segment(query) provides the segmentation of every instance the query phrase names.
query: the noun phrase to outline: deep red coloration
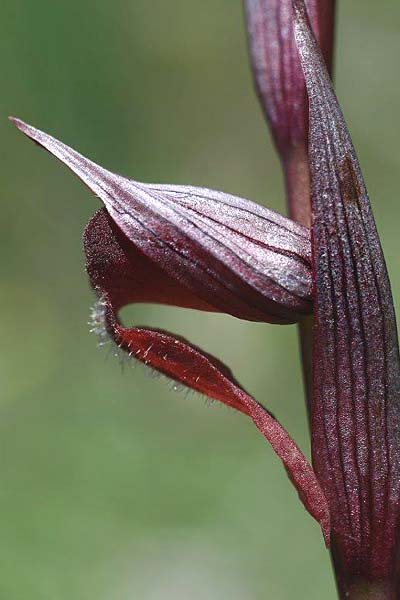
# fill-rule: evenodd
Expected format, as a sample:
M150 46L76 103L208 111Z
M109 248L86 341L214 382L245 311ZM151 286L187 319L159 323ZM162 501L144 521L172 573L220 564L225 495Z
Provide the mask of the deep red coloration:
M167 276L140 251L118 227L103 208L95 214L85 230L84 242L87 259L87 269L91 282L99 297L101 304L98 310L97 320L103 320L105 328L121 349L170 378L188 387L230 406L251 417L257 427L269 442L283 463L306 508L320 522L327 544L330 532L329 513L324 495L308 462L296 444L273 416L262 406L246 393L234 379L228 368L219 361L183 339L165 331L140 327L126 328L118 321L116 314L119 308L128 303L153 301L168 303L179 294L179 285ZM186 306L192 305L192 297L187 297Z
M283 163L291 216L297 221L305 225L310 226L309 174L307 157L308 105L304 78L293 33L292 0L244 0L247 20L249 44L254 81L258 95ZM322 48L326 63L332 68L333 30L335 0L307 0L307 6L313 29Z
M183 385L218 400L250 417L281 459L306 508L320 522L327 544L332 530L333 554L342 598L396 598L400 587L398 558L400 550L400 362L395 315L387 271L359 164L330 80L335 0L261 0L245 0L254 77L261 103L269 121L284 167L291 216L302 225L311 225L311 199L313 215L311 244L309 229L246 200L204 188L138 183L107 171L45 133L14 119L18 128L65 163L102 201L106 207L96 212L86 228L84 238L88 275L99 300L94 315L96 328L108 334L123 351ZM243 390L224 364L182 338L165 331L139 326L129 328L120 323L117 312L127 304L142 302L163 303L209 311L218 311L249 320L280 323L310 323L314 303L312 404L311 409L312 451L315 473L291 437L266 409ZM308 372L309 339L304 335L304 363Z
M296 148L307 144L308 118L308 105L304 78L293 33L292 0L245 0L245 5L248 28L249 41L255 85L264 111L266 115L279 151L284 157ZM331 70L332 60L334 0L307 0L306 4L313 30L322 48L326 62Z
M337 558L346 593L357 579L374 581L390 579L395 571L400 513L400 365L396 323L389 280L365 185L354 149L320 52L310 30L303 2L294 0L295 18L295 32L306 80L310 106L310 160L312 191L313 222L312 235L315 304L314 308L312 438L313 463L329 502Z
M311 310L310 240L308 230L275 213L245 200L220 192L187 186L148 185L129 180L105 170L50 136L14 118L18 128L69 166L92 191L104 201L106 211L97 212L84 232L88 274L100 301L96 315L119 347L141 361L178 382L218 400L250 416L281 459L307 510L320 522L325 539L329 544L330 524L326 501L310 465L295 443L272 415L241 388L224 365L188 342L167 332L143 327L125 328L117 319L117 312L124 305L135 302L159 302L207 310L224 311L246 319L285 323L294 321Z
M309 231L278 214L249 201L221 192L189 186L153 185L136 182L107 171L49 135L15 119L14 122L19 129L62 161L102 200L109 214L136 247L200 300L196 307L225 312L244 319L280 323L293 323L312 311ZM173 303L181 305L178 295Z

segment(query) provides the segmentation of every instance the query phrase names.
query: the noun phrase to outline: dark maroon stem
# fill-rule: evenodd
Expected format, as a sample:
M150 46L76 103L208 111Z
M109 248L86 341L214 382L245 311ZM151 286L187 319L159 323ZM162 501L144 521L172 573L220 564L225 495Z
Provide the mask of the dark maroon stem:
M310 183L308 157L307 149L303 147L298 147L283 164L285 177L286 194L289 214L292 219L310 228L312 217L310 195ZM357 583L352 589L348 589L345 583L346 579L343 575L341 566L337 555L334 536L331 541L331 558L337 587L338 595L341 600L390 600L396 596L388 594L387 588L379 586L369 587L369 583ZM305 399L309 424L311 423L312 389L312 352L313 318L311 314L302 320L298 326Z
M337 589L340 600L396 600L400 597L399 590L396 586L396 577L392 577L388 580L378 579L373 581L359 578L351 579L342 564L337 548L334 534L331 539L331 558L336 581Z
M291 151L284 161L283 169L285 176L286 195L290 217L297 222L307 227L311 226L310 177L309 176L308 153L307 149L305 145L301 145ZM313 320L312 315L302 320L299 325L299 334L304 384L308 416L310 418L312 391L312 336Z
M398 597L395 590L388 584L384 582L372 583L360 581L362 582L356 582L349 590L344 592L342 596L343 599L352 600L396 600Z
M305 226L310 227L312 219L310 181L308 155L308 150L304 145L293 150L283 163L288 211L291 218ZM383 585L369 584L365 582L356 583L350 590L345 583L347 579L343 574L336 550L336 544L333 536L331 543L331 557L339 599L344 600L390 600L396 596ZM311 314L302 320L298 326L305 397L308 419L310 425L311 419L312 393L312 353L313 319Z
M292 149L283 160L283 168L285 176L286 193L290 218L307 227L311 226L310 180L308 158L308 151L305 145L302 144Z

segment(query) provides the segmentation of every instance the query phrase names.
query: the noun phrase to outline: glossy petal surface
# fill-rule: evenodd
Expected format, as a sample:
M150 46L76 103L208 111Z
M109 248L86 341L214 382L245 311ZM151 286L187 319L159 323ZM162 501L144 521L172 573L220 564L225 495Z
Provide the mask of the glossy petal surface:
M293 323L312 311L309 231L286 218L249 201L231 195L202 188L138 183L107 171L47 134L15 119L18 128L66 164L103 202L112 219L138 249L199 300L199 307L225 312L244 319L280 323ZM175 303L180 304L178 296Z

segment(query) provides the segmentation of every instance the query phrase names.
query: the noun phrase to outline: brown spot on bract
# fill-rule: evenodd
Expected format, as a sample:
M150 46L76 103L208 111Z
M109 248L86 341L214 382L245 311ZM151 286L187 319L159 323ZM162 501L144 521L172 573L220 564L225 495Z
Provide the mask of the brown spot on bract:
M357 203L357 202L361 195L361 188L351 158L346 157L339 166L339 179L342 197L344 202L349 203Z

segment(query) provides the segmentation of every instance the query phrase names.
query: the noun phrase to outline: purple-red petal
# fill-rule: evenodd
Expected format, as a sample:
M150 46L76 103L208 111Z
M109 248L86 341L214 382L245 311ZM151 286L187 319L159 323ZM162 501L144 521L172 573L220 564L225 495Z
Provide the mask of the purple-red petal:
M270 124L279 151L284 155L300 145L307 144L308 118L308 105L304 77L299 58L293 31L292 0L245 0L245 4L251 60L256 88L263 108ZM326 62L331 68L332 60L334 10L335 0L307 0L306 5L313 30L322 48Z
M249 201L231 195L202 188L138 183L107 171L52 137L14 118L18 128L62 161L102 200L111 217L133 245L199 300L199 304L249 320L283 323L294 323L312 311L309 230L280 215Z
M101 301L95 312L96 328L104 328L119 347L131 356L179 383L238 410L251 418L283 463L305 507L320 524L327 544L329 541L329 514L325 497L310 465L296 444L275 418L262 406L243 390L223 363L182 338L165 331L138 326L127 328L118 321L117 312L129 295L129 302L158 302L169 303L179 290L175 281L158 272L157 267L140 252L118 228L105 210L101 208L92 218L85 231L84 243L90 280ZM188 306L192 306L191 297L186 297L182 303Z
M310 208L309 175L307 146L308 126L308 104L304 78L299 59L293 31L292 0L245 0L250 55L255 85L264 112L270 127L283 164L290 212L292 218L306 226L310 225ZM331 69L332 61L335 0L307 0L306 3L313 30L320 44L327 64Z

